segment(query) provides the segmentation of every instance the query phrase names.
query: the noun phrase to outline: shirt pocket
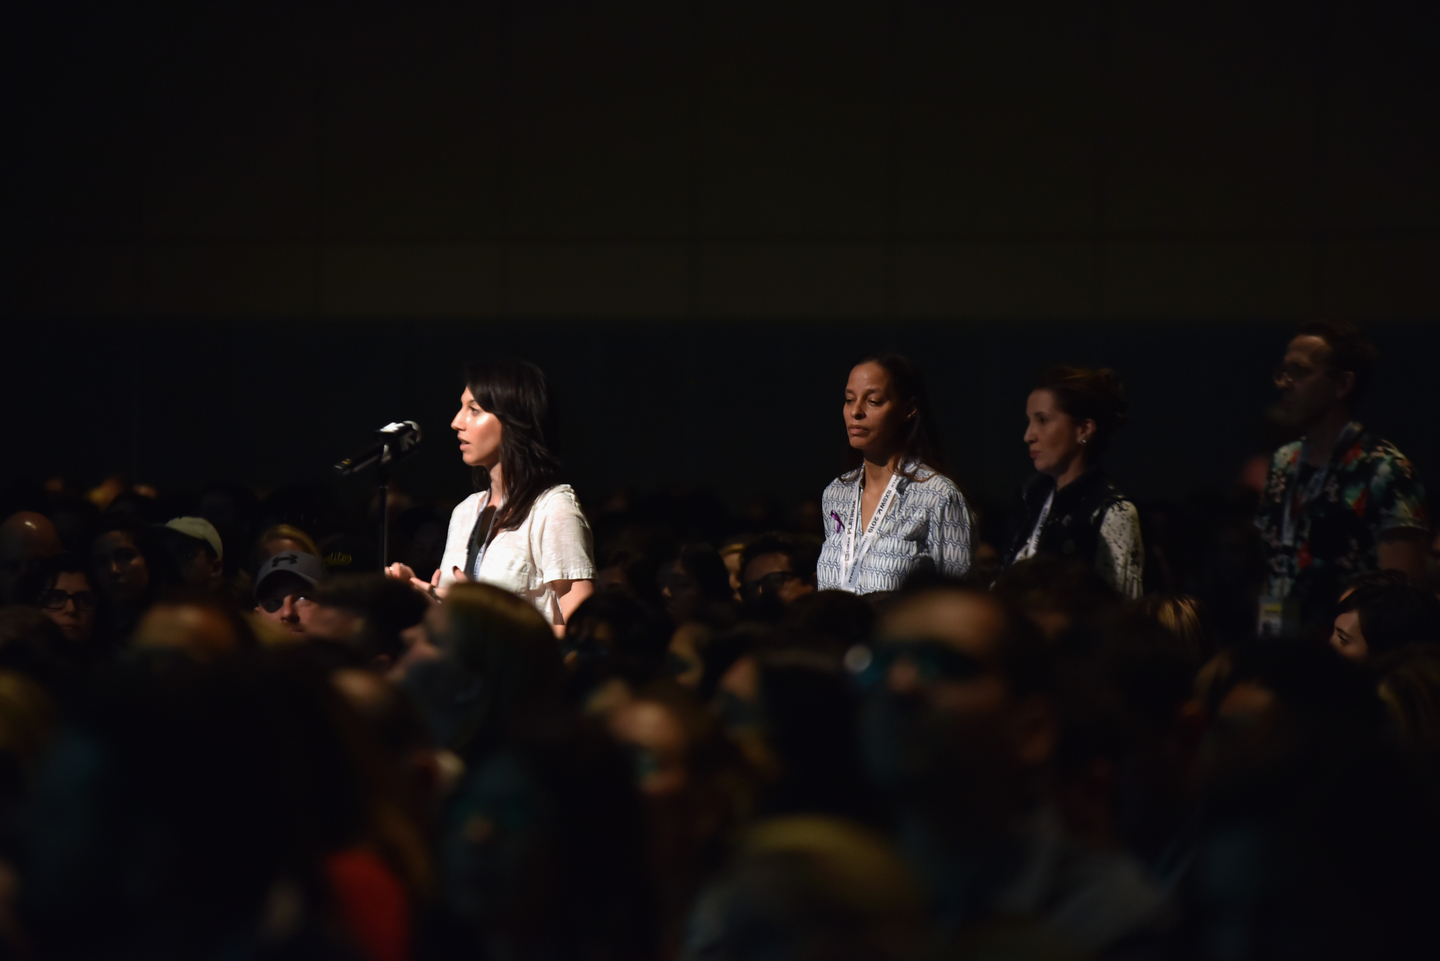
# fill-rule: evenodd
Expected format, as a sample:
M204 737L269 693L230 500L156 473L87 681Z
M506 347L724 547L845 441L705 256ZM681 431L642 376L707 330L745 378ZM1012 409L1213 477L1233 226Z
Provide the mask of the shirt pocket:
M903 541L916 546L914 549L918 550L918 546L926 541L929 528L928 516L924 511L914 510L897 515L894 519L893 525L889 533L896 541Z
M530 590L531 566L524 558L499 556L491 557L487 556L481 565L480 581L515 593L522 593Z

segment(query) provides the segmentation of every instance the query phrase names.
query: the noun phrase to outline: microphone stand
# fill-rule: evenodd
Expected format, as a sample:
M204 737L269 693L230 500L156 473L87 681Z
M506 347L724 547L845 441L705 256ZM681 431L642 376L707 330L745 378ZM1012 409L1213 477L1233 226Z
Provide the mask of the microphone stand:
M377 469L377 476L379 499L379 570L383 574L388 566L389 517L388 512L389 477L391 454L390 445L386 442Z
M376 465L380 513L378 538L380 569L382 573L388 565L389 545L389 517L388 513L390 470L392 460L397 460L412 452L421 440L420 426L414 421L392 423L376 432L379 448L372 447L356 457L344 460L334 466L341 475L352 475L372 464Z

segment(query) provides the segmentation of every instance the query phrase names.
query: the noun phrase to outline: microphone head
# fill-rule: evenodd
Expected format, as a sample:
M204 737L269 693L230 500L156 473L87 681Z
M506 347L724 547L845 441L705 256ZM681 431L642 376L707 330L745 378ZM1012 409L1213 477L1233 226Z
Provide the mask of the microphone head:
M335 464L334 469L343 475L356 473L374 464L387 465L395 459L412 451L420 442L422 435L420 426L416 421L391 422L376 431L376 443L370 450Z
M419 444L422 438L422 432L418 422L413 421L391 422L376 432L378 438L392 447L392 453L402 453L407 452Z

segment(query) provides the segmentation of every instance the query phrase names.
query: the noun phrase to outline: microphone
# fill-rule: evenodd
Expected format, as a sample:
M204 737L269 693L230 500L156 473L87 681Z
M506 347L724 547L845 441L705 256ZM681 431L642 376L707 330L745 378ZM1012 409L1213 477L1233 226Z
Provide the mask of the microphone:
M422 438L421 427L414 421L393 422L376 431L377 442L371 447L356 456L343 460L335 465L335 470L343 475L354 474L375 464L386 465L408 454L418 446Z

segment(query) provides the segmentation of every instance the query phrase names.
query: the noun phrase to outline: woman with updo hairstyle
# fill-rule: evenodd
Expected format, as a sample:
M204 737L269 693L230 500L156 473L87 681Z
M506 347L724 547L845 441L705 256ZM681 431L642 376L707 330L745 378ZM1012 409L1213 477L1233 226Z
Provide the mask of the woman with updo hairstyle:
M1137 598L1143 593L1143 548L1137 508L1098 465L1115 431L1125 422L1127 407L1118 376L1111 370L1058 366L1047 371L1027 399L1028 426L1023 438L1038 474L1022 490L1021 520L1005 558L1005 568L1038 554L1076 560L1094 569L1124 597Z
M852 367L845 386L843 412L852 468L829 484L821 497L825 536L817 565L817 588L867 594L897 591L911 575L924 570L955 578L967 574L971 563L972 515L965 498L947 473L929 400L917 367L902 355L887 353L868 356Z

